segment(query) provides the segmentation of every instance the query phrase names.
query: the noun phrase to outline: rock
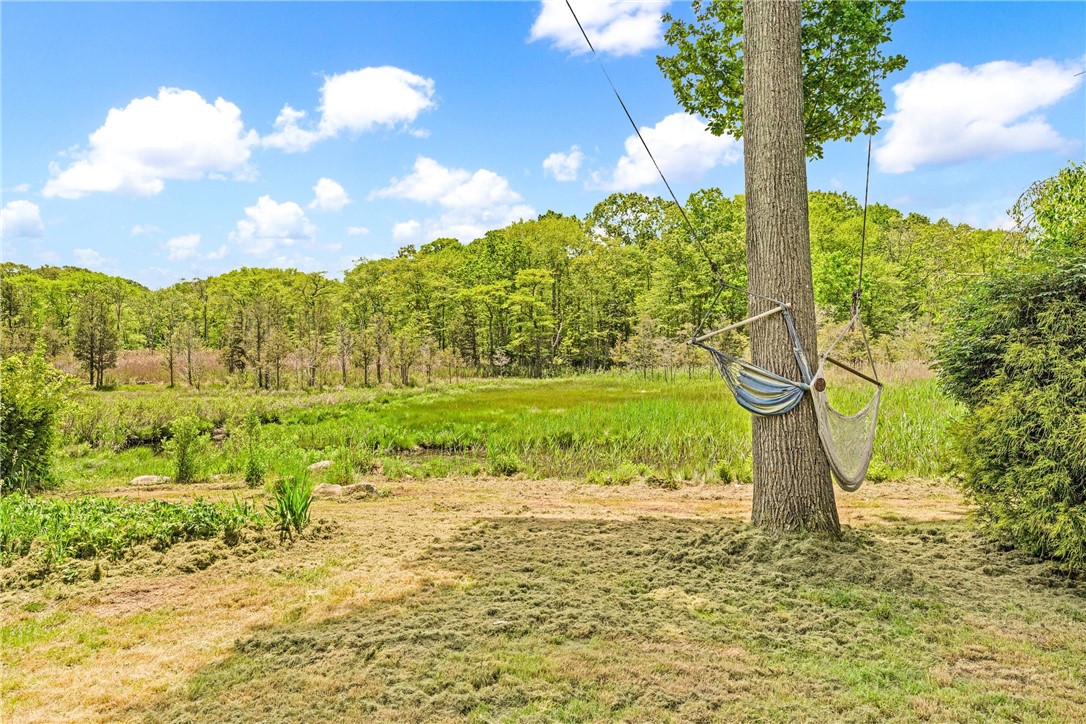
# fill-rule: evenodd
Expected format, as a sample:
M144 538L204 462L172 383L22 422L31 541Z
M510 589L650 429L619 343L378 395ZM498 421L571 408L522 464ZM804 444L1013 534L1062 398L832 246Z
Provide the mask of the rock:
M322 472L327 470L333 465L333 461L329 460L324 460L312 464L308 466L308 470L315 473L318 472Z
M224 441L229 435L228 430L224 427L219 427L214 429L211 433L210 438L213 442L220 443Z
M345 495L355 497L363 497L377 494L378 490L375 486L369 483L360 483L348 485L340 485L323 483L316 486L313 490L313 497L325 498L338 497Z
M323 483L318 485L314 488L312 493L314 497L336 497L344 494L345 490L344 486L326 483Z
M129 485L155 485L164 484L172 482L172 478L167 476L153 475L143 475L135 478L130 481Z

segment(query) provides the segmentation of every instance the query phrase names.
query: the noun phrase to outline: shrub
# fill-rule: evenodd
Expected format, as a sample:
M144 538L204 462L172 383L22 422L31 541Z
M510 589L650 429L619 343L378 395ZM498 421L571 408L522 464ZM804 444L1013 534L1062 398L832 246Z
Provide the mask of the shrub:
M488 470L491 475L498 476L512 476L524 469L524 463L518 456L512 453L497 453L490 456L488 460Z
M199 418L190 415L177 418L170 426L172 437L164 446L164 452L174 460L174 480L179 483L195 482L200 477L201 455L209 439L203 432L204 425Z
M44 352L40 350L28 357L16 354L0 362L0 479L5 487L32 489L43 487L51 481L52 451L56 437L58 418L67 403L69 394L77 383L74 378L58 370L44 360Z
M332 465L329 469L327 478L332 484L349 485L353 483L357 472L369 472L373 465L373 456L372 451L348 440L344 440L343 444L337 449L332 459Z
M295 533L299 533L310 523L309 510L312 500L313 484L307 468L302 464L298 464L296 468L276 482L272 492L273 502L265 505L265 509L270 518L276 523L282 537L291 537Z
M84 559L103 556L117 560L136 545L148 544L157 550L163 550L178 542L212 538L222 534L228 543L236 542L242 527L260 524L260 516L249 504L235 500L232 505L198 499L191 503L175 503L163 501L129 502L97 497L84 497L72 499L37 498L17 493L0 498L0 565L7 565L14 558L33 554L46 566L54 566L73 558Z
M266 455L261 445L261 424L258 416L251 412L245 418L243 422L245 453L246 457L244 471L246 484L251 487L258 487L263 483L266 473L265 459Z
M603 471L595 470L589 471L586 477L586 483L609 486L615 485L620 486L628 485L640 476L645 471L640 467L631 463L622 463L616 469L609 471Z
M1072 257L1005 273L980 284L960 305L937 347L940 374L946 389L970 407L956 434L964 487L979 506L980 520L992 533L1039 556L1055 559L1069 569L1086 570L1086 257Z

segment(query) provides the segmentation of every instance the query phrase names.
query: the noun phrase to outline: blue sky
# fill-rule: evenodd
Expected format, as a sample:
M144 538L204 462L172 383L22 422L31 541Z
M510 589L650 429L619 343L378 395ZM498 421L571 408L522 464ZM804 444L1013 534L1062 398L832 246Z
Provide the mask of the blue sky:
M359 258L390 255L400 246L454 235L466 243L486 230L551 210L581 216L613 190L664 194L604 79L561 5L532 2L441 3L4 3L0 9L2 72L2 166L3 260L32 264L72 264L126 276L154 287L243 266L288 266L337 274ZM1082 72L1086 58L1086 2L910 2L888 50L908 56L909 66L883 83L889 113L875 142L871 199L938 218L988 227L1006 224L1005 211L1030 183L1085 155L1086 107ZM742 145L702 131L703 122L682 112L654 61L662 46L660 12L689 16L687 3L580 2L575 6L679 197L713 185L729 194L742 192ZM827 145L825 159L809 164L809 187L863 195L864 142Z

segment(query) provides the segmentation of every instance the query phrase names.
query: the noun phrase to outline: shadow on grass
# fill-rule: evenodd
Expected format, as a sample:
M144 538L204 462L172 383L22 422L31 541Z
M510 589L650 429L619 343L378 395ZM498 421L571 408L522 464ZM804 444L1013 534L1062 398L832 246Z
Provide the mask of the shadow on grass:
M661 519L615 522L496 519L482 521L428 555L435 566L464 572L461 585L427 590L399 602L373 604L341 619L267 629L238 642L231 657L200 670L185 687L133 714L154 721L216 722L490 720L835 720L1044 718L1073 719L1086 716L1086 696L1076 684L1086 667L1086 599L1080 586L1054 581L1040 566L985 547L963 523L896 527L849 533L843 542L797 537L772 538L734 522Z

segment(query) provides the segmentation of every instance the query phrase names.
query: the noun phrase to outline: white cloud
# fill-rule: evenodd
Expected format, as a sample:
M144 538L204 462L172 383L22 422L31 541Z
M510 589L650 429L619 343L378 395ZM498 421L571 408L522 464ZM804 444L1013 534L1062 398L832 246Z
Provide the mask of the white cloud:
M190 234L172 238L165 243L165 246L168 251L168 259L174 261L189 259L195 257L201 240L201 234Z
M742 143L729 136L714 136L707 129L707 125L692 115L676 113L663 118L655 127L642 127L641 134L665 175L672 181L695 181L715 166L732 164L742 160ZM628 191L656 183L659 178L656 168L637 136L633 134L625 140L625 155L621 157L609 178L597 173L593 175L593 185L605 190Z
M444 209L441 217L425 222L425 234L429 237L454 237L463 241L476 238L488 230L501 227L520 219L534 216L535 212L530 206L523 204L521 195L513 190L505 178L487 169L470 172L464 169L448 168L427 157L419 156L416 160L413 173L401 179L393 178L388 187L371 193L370 199L385 198L405 199L428 204L435 204Z
M4 191L9 191L13 193L25 193L29 192L31 187L29 183L24 182L16 185L8 189L4 189Z
M267 255L284 246L291 246L300 241L314 241L316 232L316 228L306 216L304 210L296 203L290 201L279 203L265 195L260 197L255 205L245 209L246 219L237 221L237 231L230 233L230 240L235 243L246 253L257 255Z
M175 261L182 261L189 260L200 261L219 260L227 256L228 250L225 244L215 251L203 254L199 253L201 234L189 234L169 239L164 245L168 252L168 260Z
M311 256L296 254L291 255L277 255L269 260L269 265L283 269L295 269L305 272L310 272L324 270L325 268L321 261Z
M662 13L670 2L626 2L622 0L582 0L571 3L585 31L597 51L618 56L634 54L662 45L663 35ZM529 41L550 40L553 48L576 55L589 52L583 36L564 0L544 0L541 4L540 12L531 29Z
M156 233L160 233L162 229L153 225L148 225L136 224L130 228L130 233L137 236L140 235Z
M392 233L393 239L398 240L411 240L417 238L421 230L421 224L416 220L411 220L398 223L393 226Z
M313 188L315 198L307 207L324 211L338 211L342 209L352 201L343 187L334 180L327 178L321 178Z
M99 252L91 248L77 248L73 250L73 254L78 264L83 267L100 271L111 269L115 266L114 259L102 256Z
M578 173L584 159L584 155L577 145L573 145L568 152L556 152L549 154L542 164L545 175L561 182L569 182L577 180Z
M251 174L248 164L252 147L259 139L254 131L246 132L237 106L221 98L210 104L194 91L162 87L157 98L149 97L133 100L123 109L110 109L104 124L89 137L89 150L77 152L78 158L65 169L51 163L52 177L42 191L46 197L78 198L90 192L122 192L137 195L153 195L162 191L165 180L190 180L227 175L243 178Z
M41 218L39 207L32 202L24 200L17 200L7 203L0 212L0 238L36 238L44 235L44 225Z
M392 179L390 186L373 193L370 198L400 198L427 203L436 203L448 208L467 208L520 201L522 197L511 189L506 179L489 170L481 169L473 173L463 169L447 168L430 158L419 156L416 160L412 174L401 179Z
M353 236L367 235L371 232L368 228L360 226L352 226L347 228L347 234Z
M315 130L307 130L298 125L307 115L305 111L299 111L286 104L278 115L274 123L276 132L261 138L261 144L266 147L277 148L289 153L304 151L316 142L321 139L321 135Z
M1064 148L1068 142L1041 116L1033 114L1065 97L1081 84L1082 62L1061 64L1051 60L1039 60L1027 65L1009 61L996 61L969 68L951 62L915 74L893 88L896 97L894 113L888 115L891 125L875 154L879 169L891 173L908 172L923 164L955 162L978 157L996 157L1015 153Z
M275 121L276 132L261 139L262 145L290 152L305 151L318 141L335 137L344 132L361 133L380 127L404 127L410 132L417 133L408 127L421 112L433 108L435 85L433 80L393 66L364 68L337 75L327 76L321 89L320 120L314 125L303 127L307 114L286 104Z

